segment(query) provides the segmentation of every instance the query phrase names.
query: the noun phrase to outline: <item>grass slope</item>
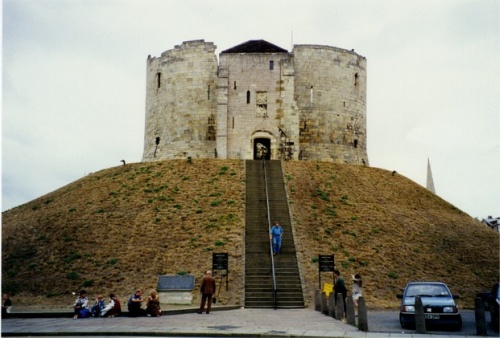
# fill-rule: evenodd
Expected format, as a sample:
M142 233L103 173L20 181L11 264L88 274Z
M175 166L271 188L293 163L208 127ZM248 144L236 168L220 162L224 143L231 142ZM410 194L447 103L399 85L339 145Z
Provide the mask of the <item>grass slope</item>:
M499 234L493 231L421 186L399 174L393 175L388 171L369 167L307 162L287 162L285 178L292 203L291 207L300 257L303 264L302 276L307 276L308 293L311 297L318 284L317 267L309 263L320 254L334 254L336 265L348 282L350 274L359 273L363 276L365 297L369 306L380 307L395 307L398 303L395 296L410 281L438 280L447 283L453 293L458 293L462 298L461 304L472 308L477 291L489 290L499 275ZM325 281L329 276L325 274L321 279Z
M178 274L189 273L201 278L202 271L211 268L212 252L229 252L229 291L222 290L220 300L223 304L243 304L243 250L245 189L244 162L237 160L208 160L194 160L191 165L185 160L129 164L104 170L87 176L49 194L3 213L2 238L2 290L13 293L18 305L28 298L30 303L52 305L71 304L74 298L70 293L84 287L92 295L114 292L124 298L136 288L150 289L155 287L158 274ZM388 171L366 167L313 162L285 162L284 167L299 260L309 302L318 284L317 254L335 254L336 265L346 277L357 271L364 277L367 304L371 307L392 307L397 305L395 294L410 280L441 280L448 283L452 291L461 295L463 305L471 307L476 292L489 289L499 274L499 235L417 184L400 175L393 176ZM322 274L322 281L330 281L331 274ZM193 293L195 303L199 294L196 289Z

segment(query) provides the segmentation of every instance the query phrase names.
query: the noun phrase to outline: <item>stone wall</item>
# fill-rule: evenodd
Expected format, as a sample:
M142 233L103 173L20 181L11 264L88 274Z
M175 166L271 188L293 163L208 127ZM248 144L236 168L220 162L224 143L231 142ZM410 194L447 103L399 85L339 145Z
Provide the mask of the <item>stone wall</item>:
M251 159L256 157L258 143L269 147L269 159L315 160L368 165L366 146L366 59L353 52L329 46L307 45L295 45L292 52L220 53L218 65L213 43L197 40L187 42L163 53L159 58L148 57L147 69L146 123L143 161L148 161L186 157Z
M288 53L237 53L233 54L220 54L220 67L228 70L227 119L228 123L227 130L227 158L253 158L254 138L266 138L270 140L272 158L277 151L277 141L280 135L280 117L284 114L278 115L283 111L282 104L283 98L286 94L284 89L281 85L282 63L290 58Z
M352 52L333 47L326 46L296 45L294 49L295 77L295 99L300 110L300 150L302 159L329 161L341 163L368 164L366 149L366 59Z
M206 43L202 40L186 42L172 50L167 51L157 58L148 57L147 64L146 108L144 150L143 161L148 161L172 158L181 158L189 156L206 158L214 157L216 140L217 79L217 60L214 54L216 47L213 43Z

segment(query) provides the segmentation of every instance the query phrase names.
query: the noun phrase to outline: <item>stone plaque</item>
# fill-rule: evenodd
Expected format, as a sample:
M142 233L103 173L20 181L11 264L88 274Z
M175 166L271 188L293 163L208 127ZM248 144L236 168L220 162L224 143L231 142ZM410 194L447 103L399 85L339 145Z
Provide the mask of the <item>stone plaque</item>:
M195 277L192 275L161 275L158 277L157 290L160 291L174 291L193 290L195 285Z

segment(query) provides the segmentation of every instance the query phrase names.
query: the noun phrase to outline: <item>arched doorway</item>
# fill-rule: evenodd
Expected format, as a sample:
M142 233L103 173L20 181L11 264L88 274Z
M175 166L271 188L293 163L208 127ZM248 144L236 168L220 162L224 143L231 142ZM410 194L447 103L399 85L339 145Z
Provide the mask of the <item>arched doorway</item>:
M271 160L271 142L270 138L256 138L254 139L253 152L253 159L256 160L260 160L264 158L267 160Z

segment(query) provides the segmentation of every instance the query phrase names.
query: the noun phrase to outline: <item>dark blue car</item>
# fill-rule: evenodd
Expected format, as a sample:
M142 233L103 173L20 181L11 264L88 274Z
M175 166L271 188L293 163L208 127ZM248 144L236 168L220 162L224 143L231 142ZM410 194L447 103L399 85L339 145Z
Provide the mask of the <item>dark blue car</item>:
M449 328L455 330L460 330L462 326L462 319L458 307L455 302L455 299L460 298L456 295L452 295L446 284L439 282L412 282L407 284L403 294L398 294L397 298L401 299L401 303L399 319L402 328L415 328L415 297L420 296L423 305L425 321L427 327L434 326L440 326Z

